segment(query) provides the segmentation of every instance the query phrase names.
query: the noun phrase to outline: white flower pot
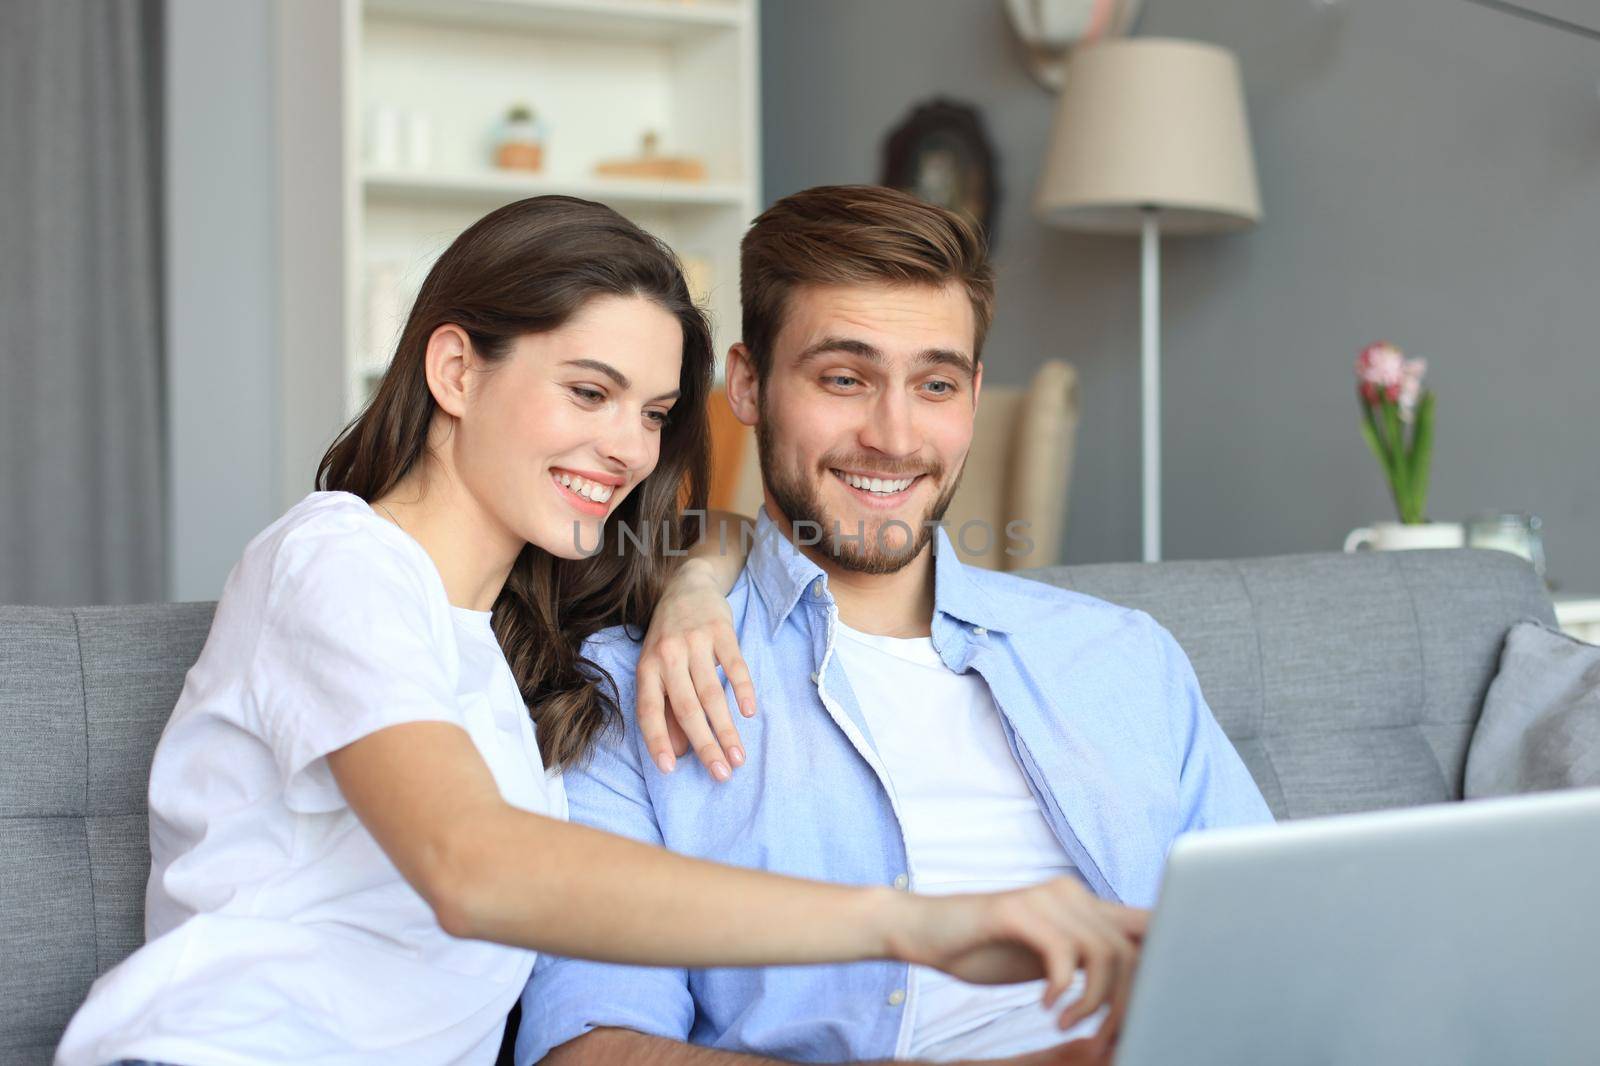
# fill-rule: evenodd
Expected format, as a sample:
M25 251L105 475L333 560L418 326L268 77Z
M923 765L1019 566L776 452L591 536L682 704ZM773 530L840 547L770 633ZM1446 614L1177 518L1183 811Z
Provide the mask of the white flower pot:
M1379 522L1371 526L1352 530L1345 540L1344 551L1353 552L1363 548L1387 551L1401 550L1461 548L1465 545L1464 528L1460 523L1438 522L1407 524L1396 522Z

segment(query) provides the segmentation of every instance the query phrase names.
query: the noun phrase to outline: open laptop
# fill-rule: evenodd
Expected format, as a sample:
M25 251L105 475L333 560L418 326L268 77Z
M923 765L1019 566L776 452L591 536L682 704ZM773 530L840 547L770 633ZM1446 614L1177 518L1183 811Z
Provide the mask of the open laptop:
M1115 1060L1117 1066L1293 1066L1297 1064L1403 1066L1595 1066L1600 1063L1600 789L1585 789L1198 833L1179 840L1172 850Z

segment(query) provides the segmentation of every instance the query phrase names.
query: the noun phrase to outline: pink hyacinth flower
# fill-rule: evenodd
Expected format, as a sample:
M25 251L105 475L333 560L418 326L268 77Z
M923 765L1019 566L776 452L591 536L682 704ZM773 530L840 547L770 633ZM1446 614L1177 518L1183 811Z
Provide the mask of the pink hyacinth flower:
M1420 383L1426 368L1426 361L1421 359L1407 359L1399 348L1387 342L1380 342L1368 346L1359 354L1356 364L1360 396L1365 404L1374 405L1386 400L1399 404L1402 416L1408 420L1420 395Z
M1422 379L1426 372L1426 360L1422 358L1404 360L1397 399L1402 419L1407 422L1412 421L1422 389Z
M1356 373L1361 383L1386 391L1399 388L1403 377L1405 360L1402 352L1392 344L1381 342L1370 345L1361 352L1356 363Z

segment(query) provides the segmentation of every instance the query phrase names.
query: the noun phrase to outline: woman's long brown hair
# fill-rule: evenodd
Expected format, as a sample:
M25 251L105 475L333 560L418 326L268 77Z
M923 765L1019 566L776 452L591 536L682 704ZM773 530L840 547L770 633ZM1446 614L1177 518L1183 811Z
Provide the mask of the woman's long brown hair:
M708 320L691 299L678 260L664 244L606 206L575 198L543 195L498 208L462 233L438 259L421 287L387 371L368 407L340 433L319 464L316 488L350 492L370 502L385 495L425 456L429 428L437 406L425 379L424 356L429 338L440 325L455 324L468 334L476 354L491 362L505 358L519 336L556 330L596 295L640 296L654 301L678 319L684 332L680 396L664 429L658 466L608 517L602 549L587 559L563 560L529 543L520 554L491 612L495 632L535 723L546 765L567 767L581 760L591 742L616 716L616 689L613 681L580 654L583 640L609 625L647 626L670 562L662 550L692 541L682 508L704 509L709 479L709 436L706 403L712 380L713 352ZM631 550L622 550L618 529L629 525ZM640 538L655 548L638 551Z

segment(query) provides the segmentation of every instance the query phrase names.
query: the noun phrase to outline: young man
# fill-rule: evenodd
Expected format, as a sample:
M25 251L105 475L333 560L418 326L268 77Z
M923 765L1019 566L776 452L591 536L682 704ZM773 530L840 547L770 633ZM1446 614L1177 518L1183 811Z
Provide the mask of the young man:
M765 712L741 725L748 762L730 782L718 783L698 764L658 773L635 729L618 730L567 783L571 817L695 856L802 876L928 892L1024 887L1054 876L1076 877L1101 899L1145 908L1153 903L1166 851L1185 830L1269 821L1260 793L1206 705L1185 654L1149 615L1034 582L961 565L937 523L956 489L971 441L994 287L979 235L959 217L886 188L828 186L785 197L755 221L741 248L744 341L730 350L726 391L739 419L756 427L766 501L746 569L730 597L740 644ZM1041 984L975 988L905 965L687 971L633 968L542 957L524 1000L517 1061L736 1063L753 1056L800 1061L969 1058L1023 1055L1058 1046L1065 1036L1040 1004ZM624 719L633 723L635 643L616 630L596 637L587 654L616 680Z

